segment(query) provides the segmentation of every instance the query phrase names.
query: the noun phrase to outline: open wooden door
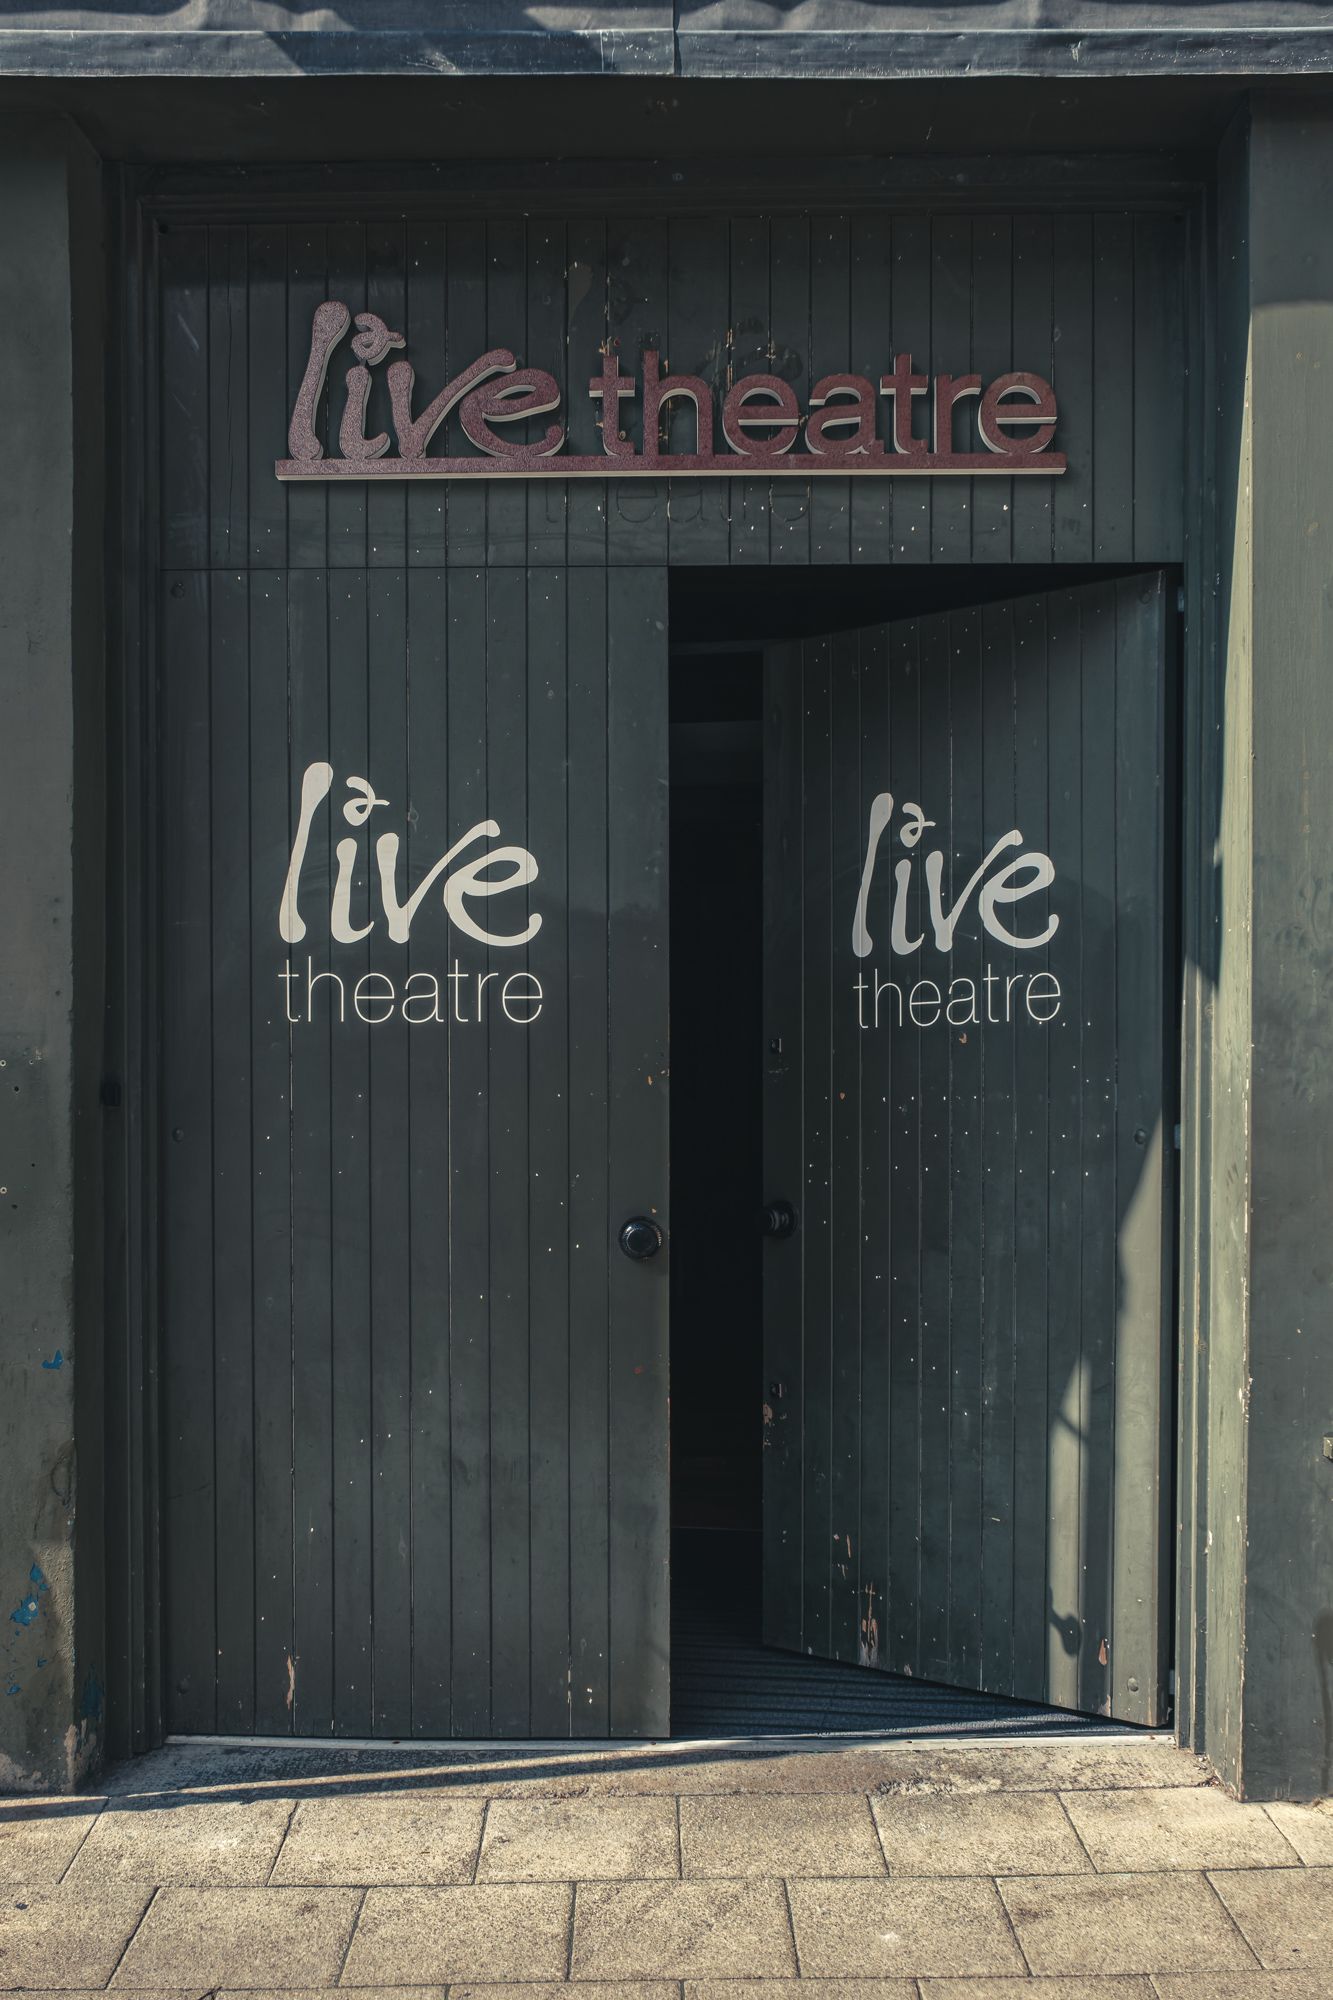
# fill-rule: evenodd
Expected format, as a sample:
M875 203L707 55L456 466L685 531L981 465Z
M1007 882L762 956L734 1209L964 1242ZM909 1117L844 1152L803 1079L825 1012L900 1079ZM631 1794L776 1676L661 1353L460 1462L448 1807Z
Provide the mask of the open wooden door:
M1156 574L783 645L768 658L765 739L765 1200L793 1210L765 1248L765 1636L769 1644L1151 1725L1168 1715L1169 1462L1168 1153L1172 1143L1167 1077L1165 584Z

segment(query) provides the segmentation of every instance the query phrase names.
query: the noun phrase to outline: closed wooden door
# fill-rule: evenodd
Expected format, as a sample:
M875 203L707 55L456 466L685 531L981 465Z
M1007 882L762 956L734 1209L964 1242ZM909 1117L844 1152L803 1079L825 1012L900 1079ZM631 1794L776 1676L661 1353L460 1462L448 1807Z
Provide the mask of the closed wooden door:
M765 1246L765 1632L770 1644L1145 1724L1168 1715L1169 1466L1167 952L1165 582L1156 574L789 644L768 659L766 742L765 1199L791 1202L797 1228Z
M666 1220L666 623L664 571L460 566L247 569L201 564L162 575L163 1606L167 1728L176 1732L372 1737L632 1735L666 1730L666 1255L631 1262L616 1241L627 1216Z

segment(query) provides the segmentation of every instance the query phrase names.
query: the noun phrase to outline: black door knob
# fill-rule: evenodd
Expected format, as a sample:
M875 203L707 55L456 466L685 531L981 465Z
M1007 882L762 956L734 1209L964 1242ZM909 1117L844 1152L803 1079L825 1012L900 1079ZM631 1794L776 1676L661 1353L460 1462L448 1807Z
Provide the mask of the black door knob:
M767 1236L785 1238L794 1234L797 1227L796 1211L790 1202L780 1200L768 1204L764 1207L762 1221L763 1233Z
M626 1221L619 1232L619 1244L625 1255L636 1261L642 1261L655 1256L663 1244L663 1235L659 1226L648 1217L635 1216Z

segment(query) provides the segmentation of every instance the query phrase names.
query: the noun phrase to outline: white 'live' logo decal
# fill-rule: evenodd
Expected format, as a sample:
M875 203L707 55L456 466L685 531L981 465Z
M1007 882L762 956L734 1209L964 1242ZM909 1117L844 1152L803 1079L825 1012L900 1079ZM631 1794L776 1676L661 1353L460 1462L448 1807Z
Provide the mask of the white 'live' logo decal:
M529 885L538 877L538 863L529 850L512 845L494 847L458 865L460 857L479 840L499 839L500 827L494 819L476 823L438 859L404 903L397 889L399 838L395 832L381 833L375 843L381 900L390 938L397 943L409 942L413 918L429 890L443 876L442 900L452 924L465 935L489 946L516 947L528 943L541 928L541 914L533 914L522 931L502 935L483 929L467 910L468 900L487 898ZM303 775L298 823L280 907L279 932L285 944L300 942L307 932L299 906L300 885L314 816L333 787L333 765L323 761L310 763ZM357 854L357 839L348 835L336 843L337 868L330 911L330 933L336 942L354 943L368 936L375 926L374 919L359 929L351 924L350 905ZM352 795L342 806L343 817L350 826L363 827L374 810L389 804L364 777L348 777L347 788ZM494 877L489 871L497 869L508 871Z

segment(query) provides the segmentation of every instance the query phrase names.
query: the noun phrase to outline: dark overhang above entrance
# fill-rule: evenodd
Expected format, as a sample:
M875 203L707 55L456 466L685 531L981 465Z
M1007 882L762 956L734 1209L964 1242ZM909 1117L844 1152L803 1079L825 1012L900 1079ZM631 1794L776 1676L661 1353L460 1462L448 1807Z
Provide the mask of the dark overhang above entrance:
M147 7L11 5L0 28L0 74L54 77L185 77L625 75L689 78L944 78L960 76L1313 75L1333 69L1333 28L1325 0L1238 0L1216 5L1151 4L1151 0L983 0L943 6L892 0L633 0L600 8L535 0L346 0L324 7L265 0L160 0Z

